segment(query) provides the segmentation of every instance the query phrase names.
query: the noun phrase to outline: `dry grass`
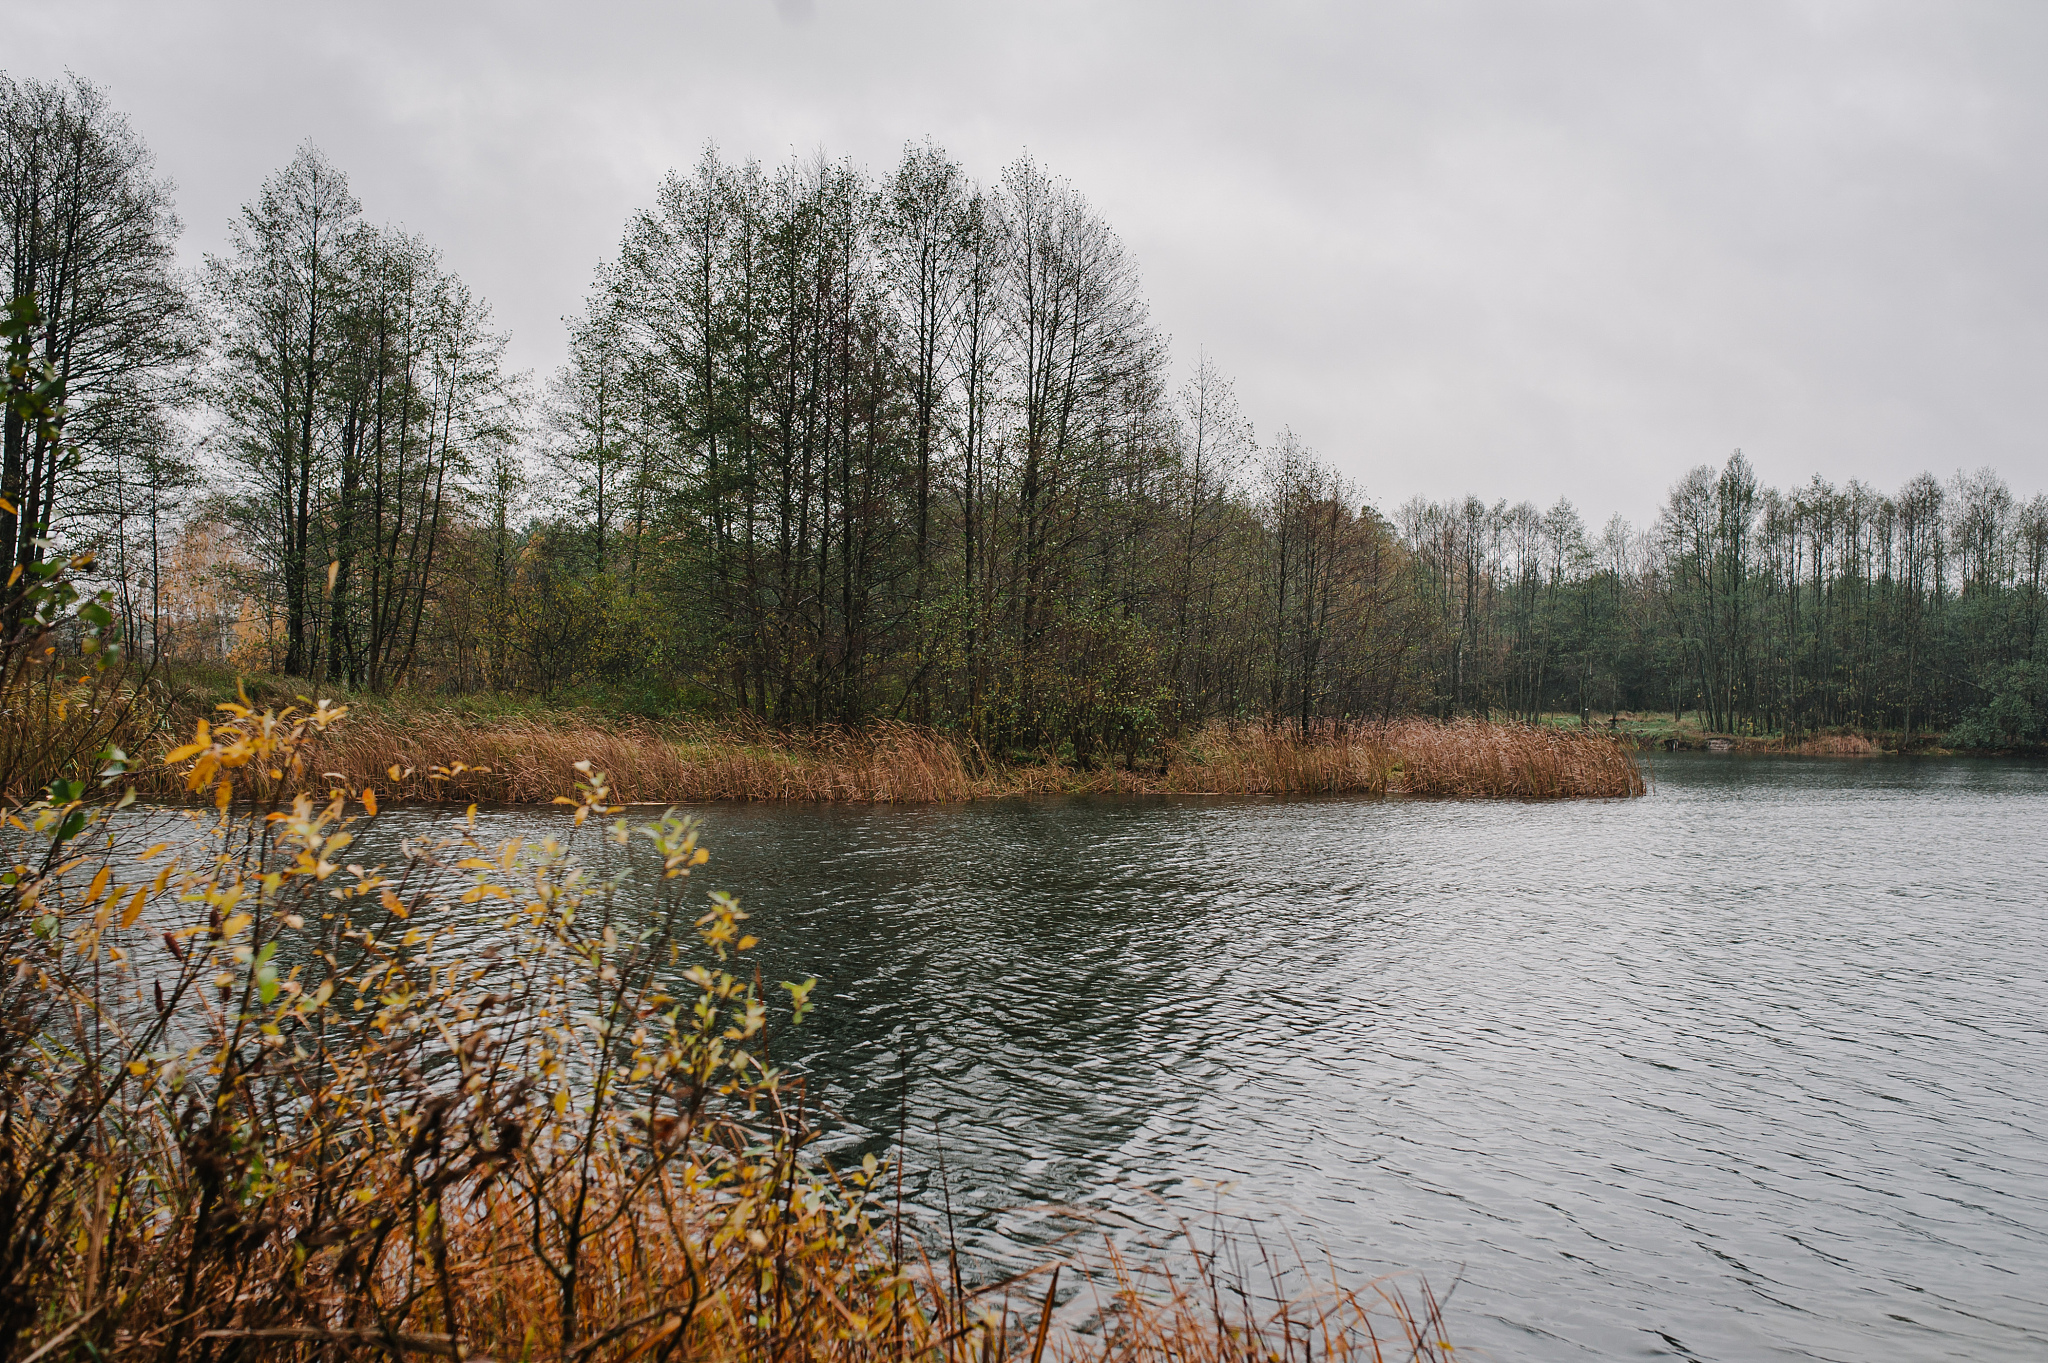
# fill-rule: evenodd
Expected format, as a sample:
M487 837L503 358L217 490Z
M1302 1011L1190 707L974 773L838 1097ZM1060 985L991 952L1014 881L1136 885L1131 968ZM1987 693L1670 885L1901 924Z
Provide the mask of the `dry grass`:
M1241 794L1395 793L1436 797L1538 799L1634 796L1645 792L1641 772L1628 748L1607 735L1586 731L1471 721L1406 720L1384 725L1314 729L1304 738L1292 729L1274 730L1255 725L1215 726L1198 735L1168 768L1159 788L1192 793Z
M1854 734L1827 734L1808 738L1791 750L1802 755L1845 756L1862 756L1875 755L1881 750L1868 738Z
M855 1235L824 1238L773 1218L757 1221L770 1243L750 1246L708 1216L683 1226L648 1208L630 1211L611 1205L611 1193L636 1182L623 1170L592 1204L591 1273L580 1304L584 1319L644 1322L593 1356L624 1359L644 1352L695 1360L839 1360L860 1363L1226 1363L1318 1356L1336 1363L1443 1363L1454 1356L1443 1302L1422 1278L1386 1278L1348 1285L1332 1267L1318 1271L1300 1256L1282 1272L1254 1226L1225 1230L1200 1239L1184 1226L1182 1244L1135 1261L1108 1236L1093 1250L1075 1245L1023 1273L976 1285L962 1280L956 1254L910 1242L899 1260L890 1245L902 1241L892 1222L877 1220ZM560 1337L559 1287L530 1248L532 1225L510 1199L496 1195L450 1220L448 1251L459 1309L454 1335L501 1358L532 1353L532 1342ZM680 1313L673 1304L677 1284L704 1282L697 1309ZM671 1187L648 1201L673 1207L688 1200Z
M1630 750L1612 737L1592 731L1544 726L1504 725L1470 721L1449 724L1409 721L1389 726L1385 741L1398 759L1401 773L1399 789L1411 795L1535 799L1625 797L1645 794L1647 784Z
M1319 1272L1300 1256L1283 1272L1255 1227L1210 1236L1206 1246L1183 1224L1184 1252L1135 1264L1108 1239L1100 1252L1076 1263L1084 1286L1067 1308L1090 1307L1086 1331L1061 1330L1050 1353L1064 1363L1181 1363L1243 1363L1247 1360L1331 1359L1333 1363L1444 1362L1455 1355L1444 1321L1444 1304L1422 1280L1405 1287L1396 1279L1379 1279L1362 1286L1346 1286L1332 1267Z
M1216 723L1137 766L1077 768L1050 756L1037 763L999 763L937 731L893 723L779 733L767 729L562 719L483 719L423 709L403 714L359 714L324 738L316 761L321 777L356 789L374 785L386 799L429 802L545 803L591 769L606 774L617 799L631 803L773 800L866 803L939 803L1018 795L1074 793L1252 795L1348 794L1525 799L1624 797L1644 793L1642 773L1626 743L1603 733L1543 726L1409 720L1380 725L1317 725L1304 735L1292 726ZM158 793L174 794L175 784L158 777Z
M830 729L789 737L759 731L646 725L564 725L528 720L483 723L427 712L401 718L361 716L323 745L319 760L323 771L337 771L352 788L371 783L402 800L513 803L544 803L580 779L579 761L608 776L616 798L629 804L727 800L795 800L862 803L930 803L970 799L977 791L956 746L930 731L889 723L858 732Z

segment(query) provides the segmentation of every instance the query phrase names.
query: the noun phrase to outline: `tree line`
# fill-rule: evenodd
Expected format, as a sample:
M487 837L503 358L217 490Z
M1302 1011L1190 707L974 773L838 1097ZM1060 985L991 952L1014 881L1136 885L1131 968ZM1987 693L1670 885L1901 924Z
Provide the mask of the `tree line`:
M1676 483L1653 526L1639 534L1617 519L1592 536L1567 502L1540 513L1531 505L1411 502L1400 511L1403 533L1432 588L1434 706L1445 711L1492 706L1525 716L1547 711L1695 711L1711 731L1798 734L1837 729L1940 735L1972 747L2009 747L2048 740L2048 639L2044 639L2044 570L2048 570L2048 496L2021 500L1988 468L1943 482L1923 473L1889 496L1857 480L1839 488L1818 477L1787 492L1763 486L1739 450L1718 469L1702 464Z
M1984 473L1880 494L1862 485L1765 490L1741 457L1682 478L1653 526L1588 532L1572 508L1412 502L1389 516L1288 431L1261 442L1210 357L1179 371L1149 317L1134 261L1078 189L1027 157L982 183L932 143L911 145L886 174L816 155L772 167L707 151L631 218L568 329L568 363L542 383L510 372L490 311L425 240L367 219L341 171L309 145L257 188L201 271L177 270L174 198L139 137L95 86L0 79L0 142L14 294L38 299L40 349L67 382L64 447L8 426L0 536L20 564L63 547L91 547L144 651L378 691L520 691L797 725L899 719L940 726L993 750L1062 748L1092 763L1226 717L1313 726L1396 716L1694 710L1713 730L1953 729L2005 744L2040 739L2048 704L2038 643L2045 511Z

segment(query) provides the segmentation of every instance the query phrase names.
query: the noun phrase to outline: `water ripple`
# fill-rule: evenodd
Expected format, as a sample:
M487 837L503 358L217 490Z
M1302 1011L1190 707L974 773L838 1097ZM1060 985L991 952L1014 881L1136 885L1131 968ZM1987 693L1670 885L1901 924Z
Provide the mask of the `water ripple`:
M928 1210L939 1206L938 1163L969 1246L993 1257L1026 1252L1053 1231L1036 1204L1085 1204L1157 1229L1173 1206L1210 1204L1217 1181L1236 1181L1224 1207L1273 1216L1359 1274L1413 1266L1459 1286L1454 1317L1467 1350L1530 1358L2042 1359L2048 1348L2048 769L2020 763L1669 758L1643 801L1542 805L1316 800L1045 800L906 810L720 806L707 811L711 883L740 893L773 950L769 974L822 978L805 1060L841 1116L840 1149L885 1148L906 1116L913 1191Z

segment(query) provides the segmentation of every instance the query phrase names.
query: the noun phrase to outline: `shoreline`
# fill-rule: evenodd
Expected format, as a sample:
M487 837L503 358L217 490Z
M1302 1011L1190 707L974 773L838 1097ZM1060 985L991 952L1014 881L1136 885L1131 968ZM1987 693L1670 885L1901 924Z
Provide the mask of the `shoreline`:
M782 733L702 723L604 722L587 713L518 717L477 717L450 710L362 706L319 737L306 768L309 788L321 780L353 790L369 787L390 803L537 805L573 790L586 771L605 775L612 803L638 805L764 801L871 804L947 804L1030 795L1183 795L1222 796L1348 794L1531 800L1633 797L1647 791L1632 745L1604 733L1478 721L1405 720L1367 726L1273 729L1257 724L1213 724L1184 739L1088 768L1051 755L1040 761L1000 760L941 731L900 723ZM135 773L140 794L184 797L181 775L158 764Z

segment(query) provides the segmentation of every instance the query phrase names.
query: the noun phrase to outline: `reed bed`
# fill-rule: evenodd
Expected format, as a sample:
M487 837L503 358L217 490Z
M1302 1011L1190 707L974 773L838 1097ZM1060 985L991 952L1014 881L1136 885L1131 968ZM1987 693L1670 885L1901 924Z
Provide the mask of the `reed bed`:
M780 800L863 803L930 803L966 800L984 792L985 783L971 779L959 748L934 731L885 722L864 730L814 729L793 736L755 729L597 722L576 718L489 720L430 710L395 714L360 713L321 739L317 777L352 788L374 786L393 801L505 804L547 803L593 770L606 774L615 798L629 804L747 800ZM142 774L154 794L175 794L179 785L171 773L153 772Z
M1462 721L1449 724L1409 720L1386 727L1382 740L1398 761L1398 790L1411 795L1475 798L1554 799L1640 796L1647 790L1644 777L1630 750L1608 735L1582 729Z
M1524 799L1623 797L1644 794L1643 774L1628 748L1609 736L1590 731L1467 720L1447 723L1420 719L1373 725L1275 729L1253 725L1213 726L1201 734L1168 764L1162 787L1192 793L1245 794L1399 794L1428 797Z
M1805 739L1791 750L1800 755L1835 756L1867 756L1879 754L1880 748L1865 736L1853 734L1824 734Z
M784 733L760 727L599 722L579 717L485 721L447 711L358 714L321 740L318 776L353 789L372 785L396 801L506 804L545 803L591 770L605 774L617 799L629 803L775 800L862 803L938 803L1036 794L1377 795L1511 799L1627 797L1644 793L1642 771L1625 743L1599 732L1473 721L1409 720L1367 725L1215 723L1143 762L1082 768L1045 753L1039 762L1002 762L939 731L885 721L863 729L819 728ZM176 783L160 772L143 777L160 794L175 794Z

